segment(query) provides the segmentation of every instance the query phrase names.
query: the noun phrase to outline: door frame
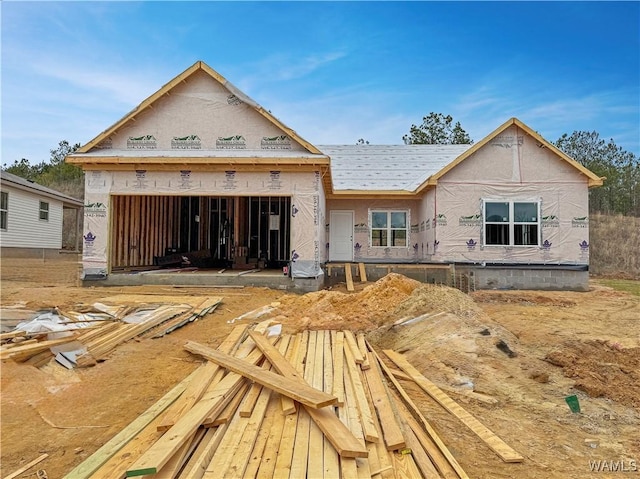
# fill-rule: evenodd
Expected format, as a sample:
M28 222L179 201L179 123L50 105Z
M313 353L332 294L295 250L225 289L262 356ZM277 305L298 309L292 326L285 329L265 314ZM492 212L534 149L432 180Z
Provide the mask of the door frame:
M330 210L330 214L329 243L329 261L342 262L352 262L354 258L354 252L353 248L354 240L354 228L355 210ZM333 224L334 226L333 217L333 213L350 213L351 219L351 223L350 240L351 244L350 253L350 259L334 259L333 255L335 251L333 245L334 244L333 237L334 231Z

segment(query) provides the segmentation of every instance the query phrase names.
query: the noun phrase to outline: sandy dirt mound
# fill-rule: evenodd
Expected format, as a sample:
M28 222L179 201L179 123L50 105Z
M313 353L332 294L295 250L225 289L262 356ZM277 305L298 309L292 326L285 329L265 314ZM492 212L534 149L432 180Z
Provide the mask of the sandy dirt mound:
M563 368L564 375L575 380L575 388L583 391L592 397L605 397L635 408L640 408L640 348L623 348L617 343L612 343L604 341L569 341L561 349L550 352L545 359L550 363Z
M273 312L274 316L296 332L305 329L319 330L324 329L350 329L354 331L367 331L397 319L395 311L399 304L408 298L422 283L398 274L391 273L355 294L348 294L336 291L321 291L300 296L292 295L282 298L280 307Z

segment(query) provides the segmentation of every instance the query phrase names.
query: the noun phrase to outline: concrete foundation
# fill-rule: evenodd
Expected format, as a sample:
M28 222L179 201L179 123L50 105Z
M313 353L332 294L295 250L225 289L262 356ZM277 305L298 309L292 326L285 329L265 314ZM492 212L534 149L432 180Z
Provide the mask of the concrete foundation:
M2 247L0 250L0 257L5 258L16 258L37 259L63 261L71 261L75 262L80 261L80 253L76 251L71 251L49 248L26 248Z
M498 266L470 267L456 265L456 277L465 276L471 289L502 289L525 290L555 290L588 291L589 271L584 267L560 266L516 266L502 267Z
M267 270L252 272L246 272L231 270L221 273L211 270L184 271L176 270L169 271L156 270L152 271L129 273L113 273L102 279L81 281L84 286L127 286L150 285L163 285L227 287L263 287L304 293L321 289L324 284L322 276L318 278L299 278L293 279L284 275L280 270Z

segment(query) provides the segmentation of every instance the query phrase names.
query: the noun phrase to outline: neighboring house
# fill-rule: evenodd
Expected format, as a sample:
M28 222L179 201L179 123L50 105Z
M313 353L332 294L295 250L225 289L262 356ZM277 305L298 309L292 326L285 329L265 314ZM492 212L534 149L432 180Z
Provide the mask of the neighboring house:
M57 254L63 245L63 209L68 208L81 211L83 206L82 201L7 172L1 170L0 175L1 182L0 205L0 245L2 252L2 256L26 256L37 255L41 257L47 253L53 253Z
M557 288L585 289L588 278L588 187L602 185L601 179L565 155L517 119L511 119L475 145L369 145L313 146L203 63L197 62L67 159L85 169L84 279L105 278L127 269L166 265L185 257L204 266L250 268L263 262L269 267L288 267L295 286L313 290L323 286L328 264L355 262L382 265L412 265L416 269L448 265L474 279L476 287Z

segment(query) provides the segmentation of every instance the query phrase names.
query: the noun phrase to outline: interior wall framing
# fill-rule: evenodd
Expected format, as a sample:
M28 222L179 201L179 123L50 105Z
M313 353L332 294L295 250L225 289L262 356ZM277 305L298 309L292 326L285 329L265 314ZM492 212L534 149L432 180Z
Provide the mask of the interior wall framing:
M177 252L207 251L212 260L229 263L241 257L247 261L265 259L268 265L277 267L289 261L291 240L290 235L290 216L291 198L287 196L173 196L111 195L111 218L109 239L109 270L125 268L150 267L156 264L155 258Z

